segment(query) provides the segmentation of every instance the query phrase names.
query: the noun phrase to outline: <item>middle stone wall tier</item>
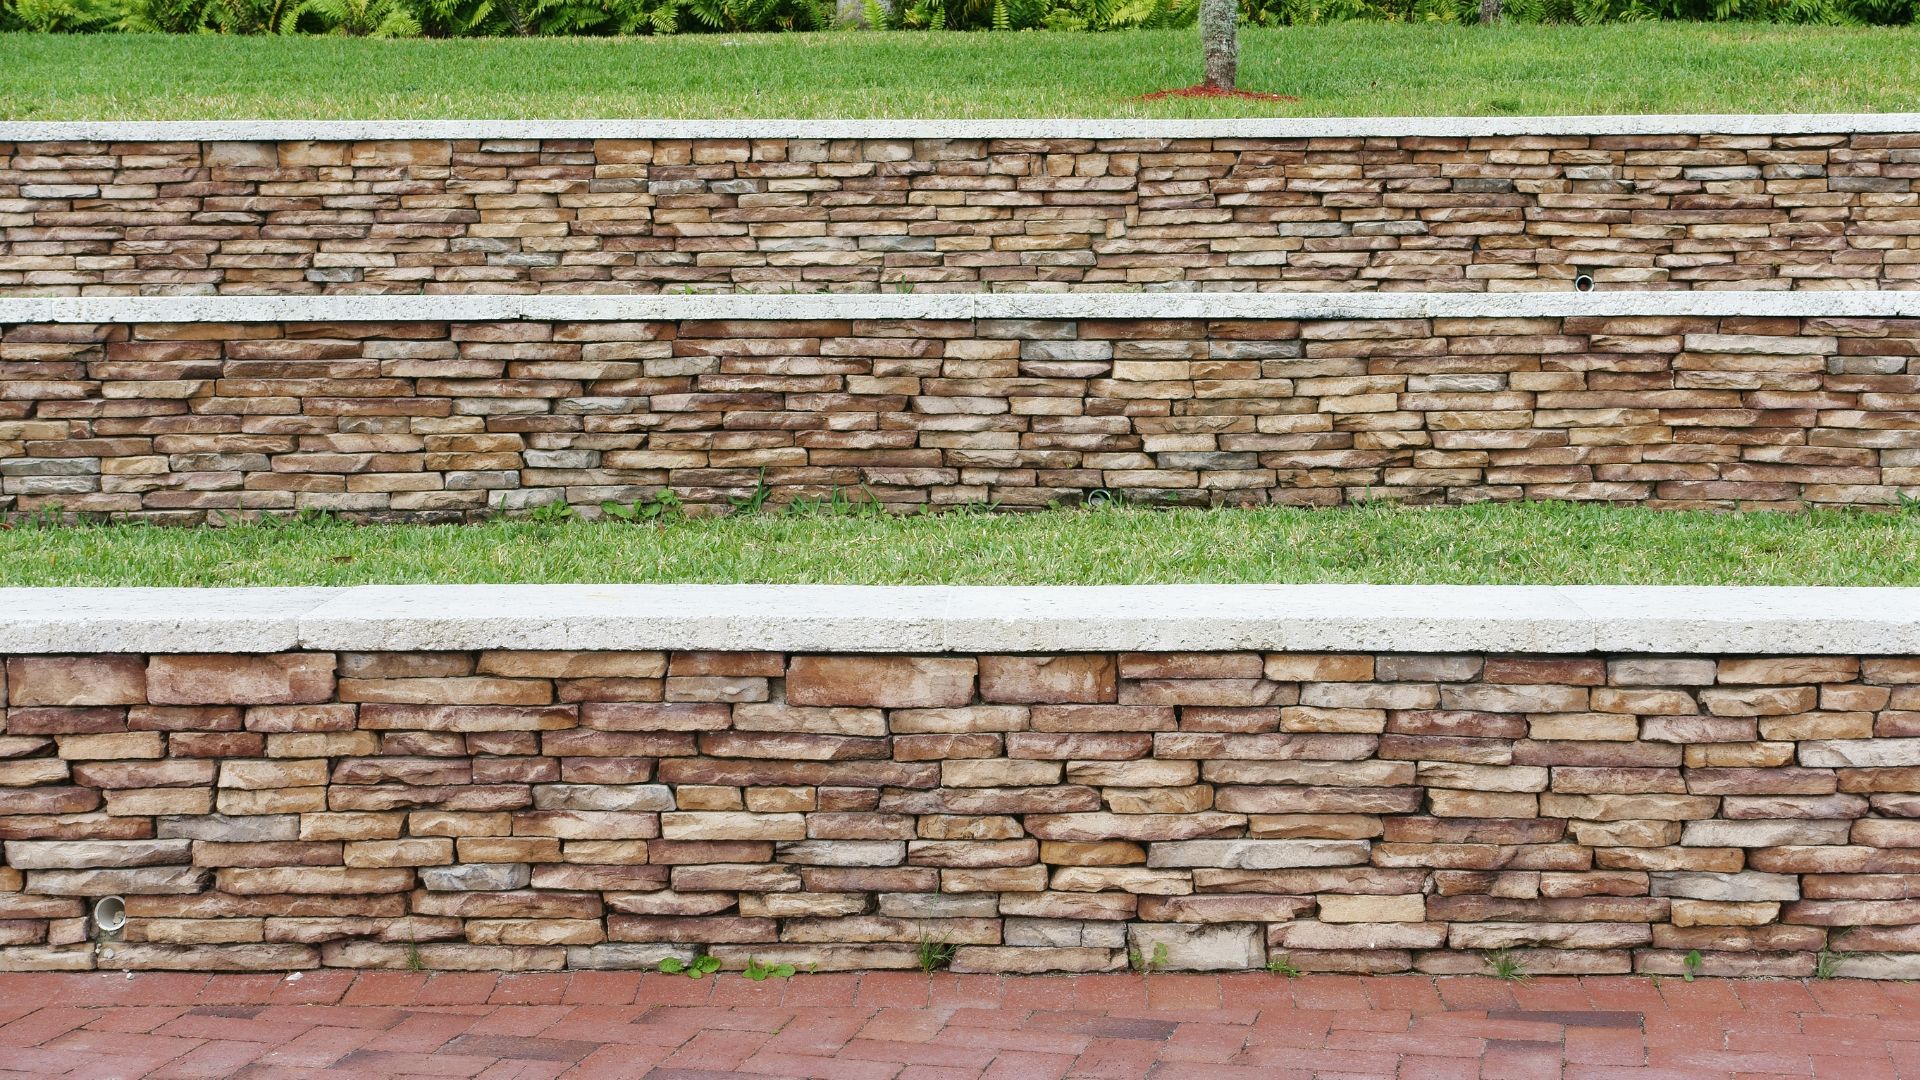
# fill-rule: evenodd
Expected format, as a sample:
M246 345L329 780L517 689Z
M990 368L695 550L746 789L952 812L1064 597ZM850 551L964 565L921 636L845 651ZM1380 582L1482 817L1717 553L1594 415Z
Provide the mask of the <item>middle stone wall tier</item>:
M719 509L767 484L775 501L844 493L901 508L993 503L1009 509L1079 502L1095 491L1142 503L1336 505L1351 501L1601 500L1664 507L1892 506L1920 475L1920 317L1615 315L1475 318L752 319L687 321L17 323L0 329L0 511L64 510L177 521L200 521L211 511L272 512L317 509L388 520L458 520L564 501L594 512L603 500L632 501L669 489L694 508Z

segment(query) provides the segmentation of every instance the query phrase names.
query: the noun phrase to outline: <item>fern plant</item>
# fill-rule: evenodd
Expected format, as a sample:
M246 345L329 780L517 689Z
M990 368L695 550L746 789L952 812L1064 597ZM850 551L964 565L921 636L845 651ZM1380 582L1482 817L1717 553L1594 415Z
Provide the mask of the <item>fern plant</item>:
M835 23L833 0L0 0L0 30L51 33L139 32L255 34L335 34L366 37L460 37L618 35L824 30ZM1199 0L861 0L862 23L876 30L952 30L1008 32L1039 28L1067 31L1181 28L1195 24ZM1920 20L1920 0L1505 0L1503 18L1514 23L1594 25L1662 20L1833 25L1907 25ZM1472 23L1478 19L1479 0L1242 0L1243 20L1253 25L1280 26L1366 21L1401 23Z
M401 0L304 0L298 9L300 16L311 16L330 32L348 36L380 38L420 36L420 22Z
M0 31L22 31L44 33L90 33L110 30L138 28L124 25L127 15L126 10L108 0L12 0L0 7Z

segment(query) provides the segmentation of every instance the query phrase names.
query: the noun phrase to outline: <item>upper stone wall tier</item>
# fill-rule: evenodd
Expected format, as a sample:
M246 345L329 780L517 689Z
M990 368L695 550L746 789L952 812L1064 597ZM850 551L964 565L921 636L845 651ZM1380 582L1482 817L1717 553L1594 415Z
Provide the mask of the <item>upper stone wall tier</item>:
M1892 115L1209 121L274 122L0 124L0 295L1001 291L1566 291L1585 273L1603 289L1920 289L1920 115Z

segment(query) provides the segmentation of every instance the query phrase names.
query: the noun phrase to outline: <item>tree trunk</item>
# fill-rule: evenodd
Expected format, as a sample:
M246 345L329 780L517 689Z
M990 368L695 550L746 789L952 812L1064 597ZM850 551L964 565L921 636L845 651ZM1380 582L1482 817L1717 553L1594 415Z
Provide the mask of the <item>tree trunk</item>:
M1237 35L1238 0L1201 0L1199 21L1203 41L1204 63L1204 85L1215 89L1232 90L1236 88L1238 56Z
M1481 25L1491 25L1499 21L1502 11L1502 0L1481 0L1479 15L1479 21Z

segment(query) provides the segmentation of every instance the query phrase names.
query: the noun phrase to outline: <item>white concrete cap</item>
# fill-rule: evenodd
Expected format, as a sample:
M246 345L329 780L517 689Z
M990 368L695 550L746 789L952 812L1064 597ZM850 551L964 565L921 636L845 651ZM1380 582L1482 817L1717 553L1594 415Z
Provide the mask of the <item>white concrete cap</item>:
M1842 113L1838 114L1697 114L1468 117L1400 116L1311 118L1155 119L1008 118L1004 119L823 119L357 120L58 121L0 122L0 141L186 142L271 141L619 139L1081 139L1111 140L1468 137L1519 135L1757 134L1762 135L1900 133L1920 131L1920 113Z
M807 652L1302 651L1920 655L1920 589L1552 586L1226 585L1019 587L748 585L421 585L275 589L0 589L0 654L99 652L105 653L543 649L563 650L692 649Z
M1159 651L1257 650L1290 651L1499 651L1578 652L1590 649L1594 633L1587 614L1546 586L1335 585L1208 585L952 588L947 617L946 648L955 652L1108 650Z
M1805 587L1718 587L1696 586L1634 587L1571 586L1558 591L1585 612L1595 632L1593 649L1606 652L1836 653L1920 653L1920 589Z
M532 321L573 322L666 320L1143 319L1385 319L1613 316L1769 316L1852 318L1920 316L1920 291L1604 291L1581 293L1568 291L1511 293L1036 293L601 295L494 295L45 297L0 299L0 324L77 323Z
M945 592L941 588L792 585L417 585L362 587L346 590L302 617L301 647L320 650L473 650L490 648L576 650L680 649L883 652L940 649Z
M257 652L283 651L298 648L300 616L343 590L319 588L0 588L0 654L48 653Z

